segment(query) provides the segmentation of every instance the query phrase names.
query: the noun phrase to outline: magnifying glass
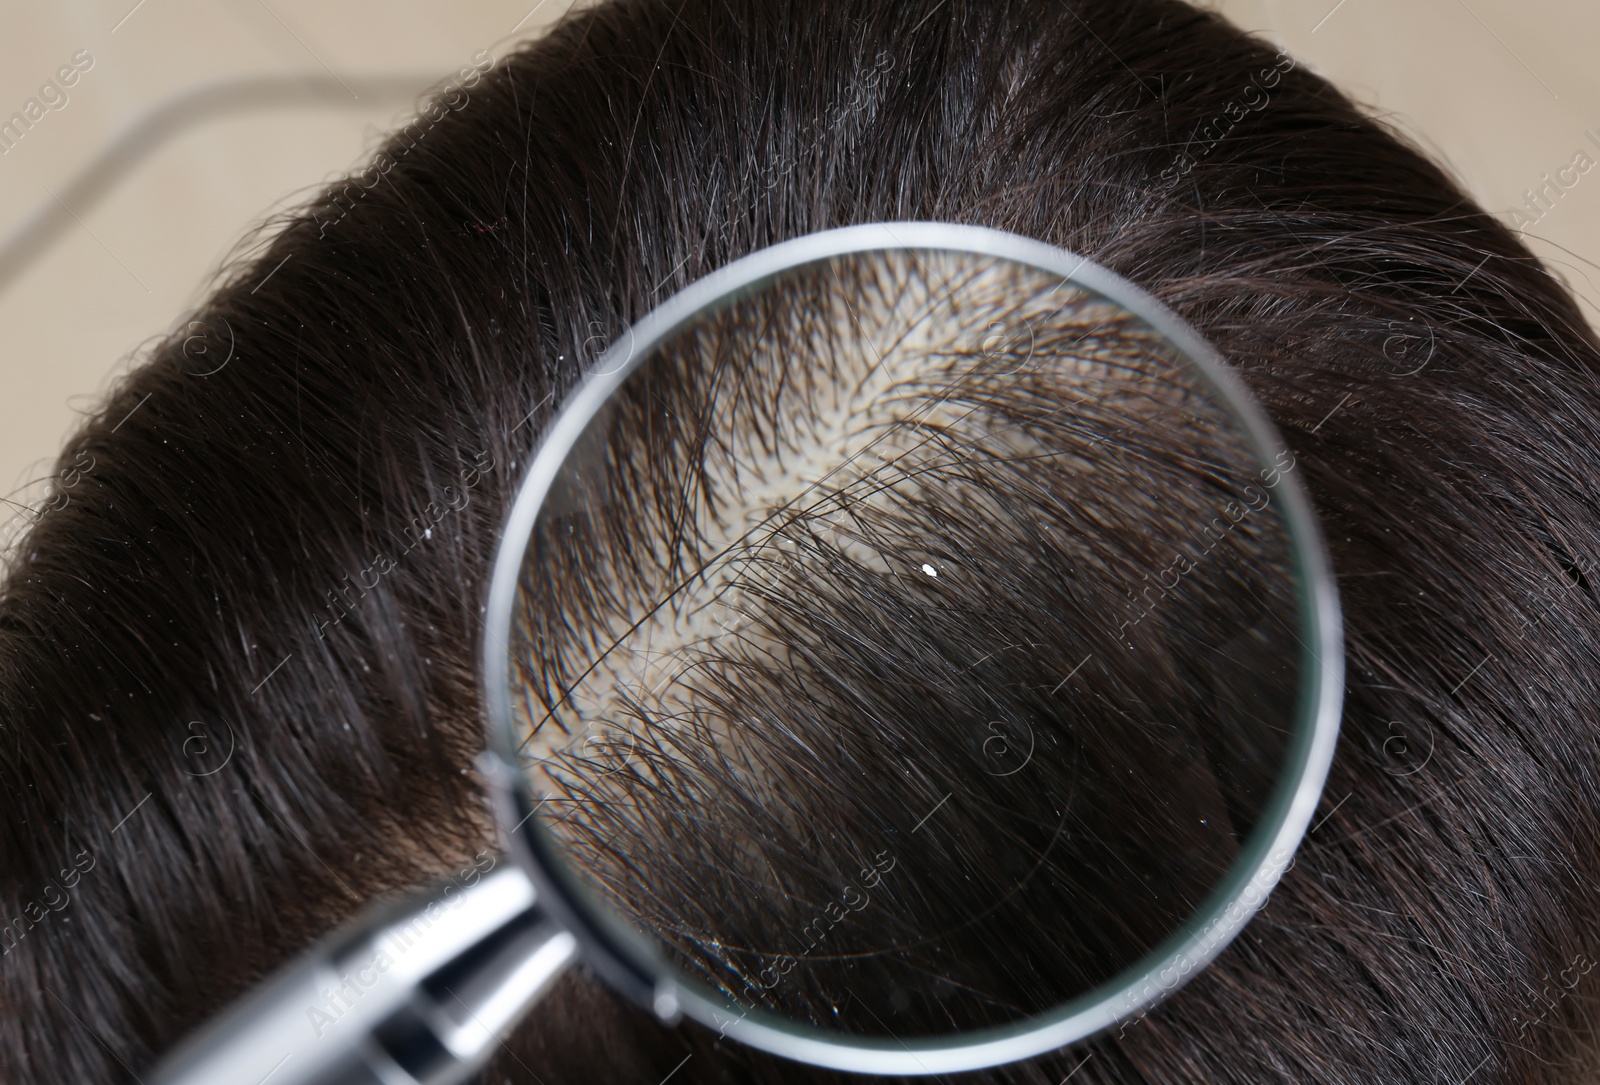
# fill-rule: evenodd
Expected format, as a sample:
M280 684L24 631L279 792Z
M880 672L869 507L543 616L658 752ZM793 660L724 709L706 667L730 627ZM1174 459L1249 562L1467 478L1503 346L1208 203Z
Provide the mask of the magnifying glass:
M685 1015L737 1041L810 1064L869 1074L939 1074L998 1065L1065 1046L1148 1010L1218 954L1261 904L1290 862L1319 798L1338 732L1343 662L1337 596L1294 460L1240 383L1192 328L1141 289L1070 252L995 230L936 223L887 223L835 229L776 245L720 269L659 306L604 352L549 428L509 513L490 588L482 644L489 745L481 760L511 862L369 915L275 978L171 1056L156 1081L436 1082L461 1080L574 960L669 1023Z

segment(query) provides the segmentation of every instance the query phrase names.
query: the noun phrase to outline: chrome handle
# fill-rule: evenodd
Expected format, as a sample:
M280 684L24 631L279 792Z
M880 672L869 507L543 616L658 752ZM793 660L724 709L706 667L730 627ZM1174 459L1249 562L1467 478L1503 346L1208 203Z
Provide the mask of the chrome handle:
M283 968L171 1052L145 1080L152 1085L455 1085L486 1063L495 1045L577 955L577 940L539 909L535 887L517 867L504 865L468 889L453 882L398 906L377 909Z

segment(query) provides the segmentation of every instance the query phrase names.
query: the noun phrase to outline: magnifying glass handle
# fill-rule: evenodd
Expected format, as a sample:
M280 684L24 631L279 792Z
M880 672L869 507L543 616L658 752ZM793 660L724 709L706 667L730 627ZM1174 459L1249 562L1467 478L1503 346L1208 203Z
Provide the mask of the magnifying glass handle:
M403 903L377 908L269 978L165 1057L146 1085L454 1085L485 1064L497 1043L577 955L577 941L538 907L536 889L520 870L508 863L466 889L454 881Z

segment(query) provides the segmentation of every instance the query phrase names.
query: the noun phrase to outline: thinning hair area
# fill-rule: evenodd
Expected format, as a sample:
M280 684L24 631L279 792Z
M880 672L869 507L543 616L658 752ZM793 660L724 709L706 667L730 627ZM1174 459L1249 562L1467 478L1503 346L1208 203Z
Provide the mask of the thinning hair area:
M1131 967L1207 901L1265 812L1297 712L1293 552L1271 497L1282 473L1259 462L1192 362L1125 308L1042 271L968 254L912 250L858 254L795 270L643 353L636 368L555 472L522 567L515 642L525 758L535 767L553 835L593 891L642 930L661 933L678 968L731 999L755 997L787 1018L890 1037L1011 1024L1053 1009Z
M498 846L473 759L482 746L485 589L511 499L553 419L608 346L675 291L760 248L822 229L867 222L939 221L1001 228L1079 253L1151 292L1204 334L1266 409L1322 524L1343 607L1348 670L1338 751L1316 820L1266 906L1216 960L1152 1010L1071 1048L960 1079L999 1082L1580 1082L1600 1072L1600 902L1600 652L1593 570L1600 468L1600 349L1567 287L1425 155L1291 57L1178 0L818 0L813 4L616 0L575 11L378 152L371 165L262 228L180 332L155 344L61 453L82 477L14 546L0 598L0 1079L44 1083L133 1081L184 1035L377 896L460 871ZM1147 948L1154 913L1108 906L1140 884L1187 908L1236 856L1284 755L1229 728L1249 696L1294 685L1280 642L1287 540L1257 466L1149 330L1087 296L904 260L821 266L668 344L614 396L555 481L533 538L514 629L523 753L550 788L553 827L617 907L665 932L667 950L711 988L802 1014L831 1015L853 959L893 946L898 964L869 999L901 1016L856 1031L1014 1022ZM691 1022L667 1028L577 968L562 979L483 1071L485 1083L866 1081L765 1056ZM807 965L773 988L751 980L810 929ZM1095 837L1144 860L1136 871L1061 844ZM935 960L907 932L950 930L958 951ZM1156 799L1194 815L1181 836L1148 817ZM824 933L811 920L847 884L860 890ZM1193 565L1178 585L1153 583L1177 553Z

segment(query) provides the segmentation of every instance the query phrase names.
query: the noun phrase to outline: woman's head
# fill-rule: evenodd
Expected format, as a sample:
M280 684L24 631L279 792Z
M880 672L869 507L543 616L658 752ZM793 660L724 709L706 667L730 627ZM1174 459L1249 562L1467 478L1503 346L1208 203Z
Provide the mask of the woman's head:
M1600 922L1585 889L1600 875L1593 716L1597 347L1566 292L1442 173L1289 59L1178 3L829 3L807 5L614 3L575 15L395 138L370 169L324 195L236 265L197 319L237 345L221 370L187 336L162 344L63 453L95 467L19 548L0 603L0 713L7 810L0 831L4 1059L19 1080L97 1081L140 1072L161 1049L372 895L454 869L492 841L470 760L482 741L476 666L483 589L506 501L575 377L625 328L681 286L767 243L851 222L932 219L994 226L1075 250L1135 281L1180 312L1236 367L1283 434L1322 521L1344 604L1350 666L1341 743L1316 826L1266 909L1218 961L1156 1012L1079 1048L995 1073L1008 1081L1164 1081L1581 1079ZM827 1079L734 1047L695 1027L665 1031L574 974L511 1039L489 1080L660 1080Z

